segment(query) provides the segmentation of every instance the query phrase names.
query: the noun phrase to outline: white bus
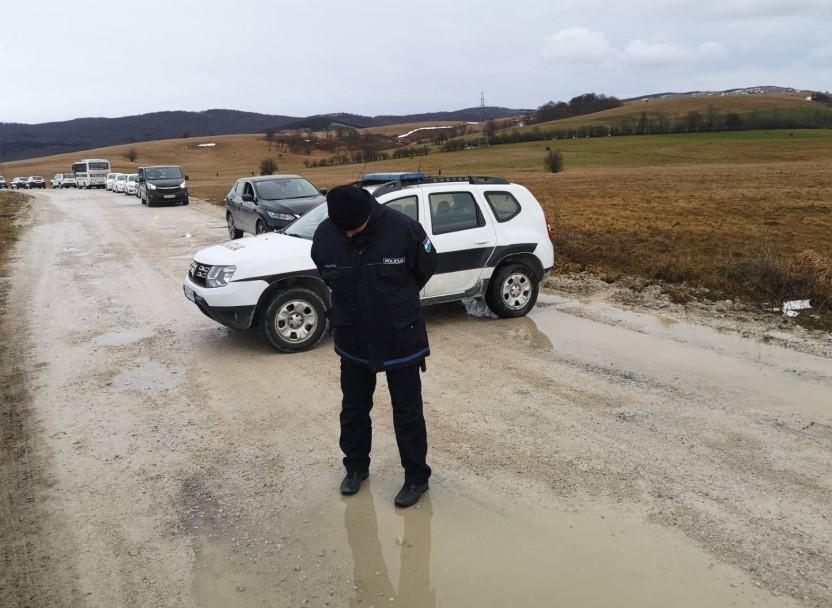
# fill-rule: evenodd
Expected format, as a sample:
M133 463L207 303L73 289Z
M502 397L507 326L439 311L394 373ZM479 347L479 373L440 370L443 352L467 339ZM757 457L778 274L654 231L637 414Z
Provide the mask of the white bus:
M87 159L76 162L72 166L78 188L104 188L107 174L111 171L109 160L99 159Z

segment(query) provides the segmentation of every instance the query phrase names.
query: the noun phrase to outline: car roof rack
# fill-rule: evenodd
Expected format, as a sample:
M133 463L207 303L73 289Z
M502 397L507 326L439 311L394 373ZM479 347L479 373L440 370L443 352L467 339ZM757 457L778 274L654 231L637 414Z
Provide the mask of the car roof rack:
M386 182L373 191L373 195L376 197L401 189L407 186L417 185L447 183L465 183L477 185L487 185L491 184L500 185L508 185L510 182L504 178L495 176L425 176L421 178L392 181Z

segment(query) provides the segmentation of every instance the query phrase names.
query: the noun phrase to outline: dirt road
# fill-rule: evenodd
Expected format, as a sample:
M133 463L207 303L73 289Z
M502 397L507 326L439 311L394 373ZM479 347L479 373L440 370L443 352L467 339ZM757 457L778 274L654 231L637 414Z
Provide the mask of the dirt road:
M0 577L2 606L574 606L830 606L832 561L832 360L734 336L684 322L549 293L530 317L500 322L467 316L460 305L428 309L433 352L424 381L433 476L430 495L416 510L396 511L391 504L401 480L384 381L376 402L374 459L369 486L346 501L336 493L341 474L337 441L338 365L328 340L309 354L277 355L254 333L236 333L207 320L182 295L181 282L195 250L225 238L221 210L207 205L148 209L133 198L102 192L48 191L35 195L29 229L15 251L4 334L29 396L15 407L16 435L5 442L0 524L5 571Z

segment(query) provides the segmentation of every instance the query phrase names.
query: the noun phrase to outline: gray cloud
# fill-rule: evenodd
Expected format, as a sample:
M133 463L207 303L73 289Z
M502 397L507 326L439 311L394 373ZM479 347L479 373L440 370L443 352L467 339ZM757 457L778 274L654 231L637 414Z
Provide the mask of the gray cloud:
M168 109L202 109L222 107L295 115L340 111L374 114L443 110L476 105L483 89L490 104L524 108L590 91L629 96L659 91L775 84L816 89L832 89L828 43L832 12L832 1L783 0L632 0L625 4L596 0L522 0L484 5L473 0L424 0L416 5L402 0L333 1L205 0L121 2L37 0L4 6L4 23L38 23L38 29L6 27L0 37L0 50L6 78L0 98L0 120L32 122L93 115L112 116Z

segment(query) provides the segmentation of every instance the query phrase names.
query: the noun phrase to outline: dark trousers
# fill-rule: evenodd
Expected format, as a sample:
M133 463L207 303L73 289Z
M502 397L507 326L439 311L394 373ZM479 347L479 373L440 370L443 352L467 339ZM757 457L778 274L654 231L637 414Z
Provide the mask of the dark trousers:
M405 480L409 483L426 483L432 471L426 463L427 438L421 391L420 366L415 365L386 372L392 402L394 427L402 466L405 472ZM376 385L376 374L368 369L341 358L341 385L343 396L340 418L341 431L340 446L345 456L343 462L348 472L369 470L372 433L370 413L373 406L373 396Z

